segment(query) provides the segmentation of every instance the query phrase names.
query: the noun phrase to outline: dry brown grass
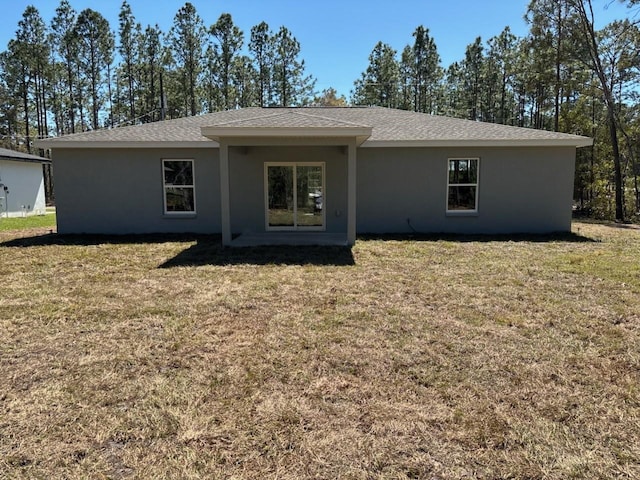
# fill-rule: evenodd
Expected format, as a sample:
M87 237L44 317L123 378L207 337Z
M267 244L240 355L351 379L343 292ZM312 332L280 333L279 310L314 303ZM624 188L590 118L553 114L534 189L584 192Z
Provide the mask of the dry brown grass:
M576 223L575 236L546 239L496 239L360 240L351 251L317 248L222 250L215 239L136 239L136 243L90 239L45 237L45 241L15 240L19 233L0 233L0 427L0 478L398 478L452 479L467 478L640 478L640 231Z

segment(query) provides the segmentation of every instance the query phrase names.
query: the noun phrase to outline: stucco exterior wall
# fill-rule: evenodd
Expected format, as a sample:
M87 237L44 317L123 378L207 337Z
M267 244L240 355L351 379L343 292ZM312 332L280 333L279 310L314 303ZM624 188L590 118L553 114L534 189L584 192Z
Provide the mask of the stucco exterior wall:
M233 234L252 232L266 232L264 164L268 162L325 162L325 190L324 207L326 211L326 232L335 233L345 233L347 228L347 155L345 147L327 146L280 146L276 147L267 146L253 147L229 147L231 214L231 229Z
M18 217L25 215L44 214L46 209L42 163L5 160L0 160L0 182L9 188L6 196L3 188L0 192L0 216Z
M574 147L504 148L363 148L357 149L357 233L410 233L414 231L429 233L540 233L570 230L575 154ZM219 150L212 149L54 149L53 155L59 233L139 233L172 232L221 233ZM325 188L326 232L345 233L347 228L347 152L345 147L318 145L314 146L229 146L231 218L231 233L265 232L265 205L264 162L325 162ZM163 214L162 159L194 159L196 190L196 214L184 216ZM466 216L452 215L446 213L448 157L479 158L478 213Z
M94 233L113 234L171 232L220 233L219 153L217 149L53 149L58 233ZM196 214L192 215L168 215L164 213L162 159L194 159Z
M543 233L570 230L572 197L575 162L575 147L528 148L359 148L358 153L357 176L357 233L413 232L440 233ZM478 212L467 216L451 215L446 212L448 158L479 158Z

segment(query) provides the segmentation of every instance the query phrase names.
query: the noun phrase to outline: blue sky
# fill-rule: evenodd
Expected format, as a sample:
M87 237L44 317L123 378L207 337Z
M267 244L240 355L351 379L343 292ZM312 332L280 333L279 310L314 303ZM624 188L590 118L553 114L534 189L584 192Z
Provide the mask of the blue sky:
M463 58L466 46L480 36L485 40L500 33L508 24L515 35L522 36L528 32L523 17L530 0L329 0L315 1L293 0L190 0L207 26L214 24L221 13L228 12L248 39L251 27L265 20L274 31L284 24L300 41L308 72L316 78L318 91L332 86L347 97L355 81L368 64L368 57L376 42L381 41L389 44L399 51L412 41L412 32L421 24L428 28L437 45L444 66ZM46 23L50 21L60 0L0 0L3 12L0 18L0 48L4 49L15 31L24 10L30 4L36 5ZM166 33L170 28L175 14L185 0L128 0L136 19L144 26L157 23ZM92 7L108 19L113 30L117 31L121 0L70 0L71 5L78 11ZM598 24L603 25L614 19L624 18L629 12L615 0L593 0Z

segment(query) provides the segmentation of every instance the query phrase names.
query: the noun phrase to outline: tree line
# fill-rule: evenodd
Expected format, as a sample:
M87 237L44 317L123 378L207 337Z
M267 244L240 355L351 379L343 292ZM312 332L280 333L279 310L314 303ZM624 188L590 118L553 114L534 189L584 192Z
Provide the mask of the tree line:
M508 27L484 43L480 37L467 46L463 59L443 68L435 41L426 28L420 25L413 33L413 41L399 52L390 45L378 41L369 56L369 65L355 83L351 101L357 104L377 105L488 122L591 136L596 140L593 149L580 149L577 160L574 197L581 212L600 218L613 218L620 221L640 219L640 111L638 102L640 73L640 34L637 21L630 20L639 14L633 8L640 0L620 1L629 7L629 18L612 22L601 29L595 29L596 17L592 0L531 0L525 14L530 33L521 38L514 35ZM604 2L598 2L599 8L604 8Z
M317 93L314 76L306 74L300 43L285 25L274 31L264 22L252 27L247 35L234 23L231 14L224 13L208 27L189 1L176 12L169 32L164 32L156 25L143 26L137 21L127 0L122 1L116 33L100 13L89 8L77 13L67 0L62 0L48 25L33 5L26 8L14 37L0 55L0 132L4 146L30 151L33 138L175 118L246 106L377 105L502 124L587 135L595 139L594 147L578 152L574 197L580 210L594 217L637 220L640 215L640 186L638 82L640 78L640 33L632 15L597 30L592 0L531 0L525 13L530 32L519 38L508 28L485 42L479 37L467 47L463 59L443 67L435 40L423 25L415 28L412 41L400 51L381 41L373 47L367 68L355 82L349 101L332 88ZM618 0L628 5L631 14L640 0Z
M252 27L248 40L228 13L223 13L214 24L207 26L191 3L187 2L176 12L170 32L162 32L157 25L142 26L136 19L127 0L122 1L116 35L106 19L98 12L89 8L77 13L67 0L61 1L48 25L34 6L26 7L15 36L0 55L0 131L5 145L20 144L29 149L33 138L73 133L128 124L148 122L246 106L285 106L306 104L314 91L315 79L305 73L304 61L300 59L300 43L284 25L274 32L265 22ZM246 39L249 55L244 49Z

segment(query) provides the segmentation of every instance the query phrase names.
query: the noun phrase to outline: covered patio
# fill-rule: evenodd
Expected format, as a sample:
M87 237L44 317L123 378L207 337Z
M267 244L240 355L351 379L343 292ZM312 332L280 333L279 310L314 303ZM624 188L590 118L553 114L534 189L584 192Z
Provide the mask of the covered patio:
M220 146L220 197L222 242L224 246L285 245L354 245L356 236L356 174L357 148L371 135L372 127L338 120L300 111L282 110L269 115L217 124L201 128L202 135L218 142ZM295 179L296 168L301 170L311 165L321 165L324 178L324 161L319 162L328 147L338 149L342 158L346 157L346 192L341 192L346 198L346 209L336 208L332 210L336 217L345 215L344 227L327 229L327 222L318 223L312 228L297 225L295 218L291 224L277 225L270 223L268 169L278 158L282 167L291 167ZM232 213L245 199L232 190L232 174L234 158L232 150L237 155L254 154L263 165L261 174L254 168L246 178L246 188L255 190L256 176L264 175L260 182L264 187L264 223L258 228L254 219L251 225L239 225L232 217ZM322 185L322 196L327 191L335 190L342 181L334 175L327 175L327 185ZM323 220L326 216L327 201L325 196L322 206ZM296 147L300 153L293 161L290 156ZM278 148L282 149L285 161L277 157ZM292 198L296 198L295 183ZM254 201L253 210L257 208ZM293 212L296 206L294 201Z

